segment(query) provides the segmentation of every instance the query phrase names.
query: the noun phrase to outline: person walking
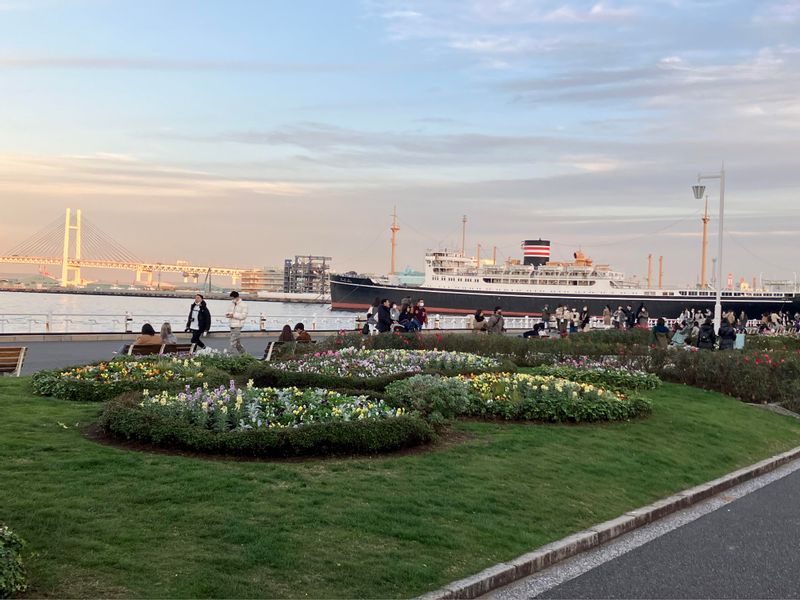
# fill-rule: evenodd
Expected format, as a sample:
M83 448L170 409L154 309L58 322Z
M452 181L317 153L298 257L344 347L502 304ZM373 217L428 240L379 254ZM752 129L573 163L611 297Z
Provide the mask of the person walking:
M230 333L230 350L239 354L245 354L246 350L241 343L241 331L247 316L247 309L246 305L241 299L238 291L231 291L230 296L232 303L230 310L225 315L229 319Z
M495 307L493 314L487 321L486 329L489 334L501 334L505 331L504 324L504 320L501 307Z
M194 301L191 305L186 325L185 332L192 332L191 343L200 348L205 348L205 345L201 339L201 336L209 332L211 325L211 315L203 296L201 294L197 294Z

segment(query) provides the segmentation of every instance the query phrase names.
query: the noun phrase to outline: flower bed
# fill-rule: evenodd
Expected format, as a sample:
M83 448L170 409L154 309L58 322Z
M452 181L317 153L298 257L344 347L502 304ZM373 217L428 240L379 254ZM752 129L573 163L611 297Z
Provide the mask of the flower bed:
M404 408L391 408L382 401L371 399L366 396L351 396L319 388L302 390L296 387L282 388L256 388L251 379L245 387L236 387L235 382L213 389L206 385L192 389L188 386L180 393L164 391L154 395L145 390L140 405L145 413L158 415L193 425L219 431L296 427L310 423L384 418L404 415Z
M611 361L589 360L569 360L562 364L554 365L543 365L530 369L530 373L537 375L547 375L571 381L589 384L618 391L627 390L650 390L658 388L661 384L661 380L657 376L642 370L617 366L610 366Z
M340 377L372 378L407 373L418 373L428 370L451 371L480 371L500 367L500 362L496 359L469 353L432 350L407 350L401 349L375 350L350 347L339 350L331 350L304 355L275 365L276 369L300 373L310 373Z
M198 360L174 356L153 358L144 357L140 359L118 358L114 360L62 370L40 371L33 376L33 389L36 394L70 400L93 401L103 401L125 392L144 388L161 389L179 388L186 384L199 385L209 380L213 386L225 378L220 371L212 367L205 367Z
M385 452L428 442L434 438L434 430L423 419L405 415L405 410L365 396L349 396L325 389L259 388L250 383L242 388L231 382L230 386L187 388L178 393L163 391L154 395L145 390L140 396L119 399L108 404L101 417L101 425L108 435L171 447L209 453L267 457Z
M456 416L470 416L548 422L584 422L624 420L648 414L651 409L650 402L638 396L626 394L590 384L570 381L552 376L510 373L485 373L477 375L443 378L416 376L392 384L386 388L386 400L391 403L445 418Z

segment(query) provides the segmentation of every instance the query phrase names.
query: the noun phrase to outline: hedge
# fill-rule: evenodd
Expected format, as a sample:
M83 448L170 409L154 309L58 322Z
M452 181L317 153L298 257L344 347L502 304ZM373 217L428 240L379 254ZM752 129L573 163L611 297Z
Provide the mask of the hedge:
M0 522L0 597L6 598L25 591L27 587L26 573L21 556L21 552L25 542L20 538L4 524Z
M308 424L300 427L281 429L256 429L215 432L202 428L180 423L145 412L138 406L137 398L132 394L115 399L104 406L99 423L105 433L113 438L131 440L161 447L208 454L248 457L281 458L291 457L385 453L432 442L437 436L433 426L418 417L406 416L381 419Z

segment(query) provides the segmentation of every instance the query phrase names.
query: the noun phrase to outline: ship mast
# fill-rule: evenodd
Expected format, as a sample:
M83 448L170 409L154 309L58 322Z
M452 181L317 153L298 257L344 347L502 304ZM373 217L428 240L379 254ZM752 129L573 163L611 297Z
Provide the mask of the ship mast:
M462 221L462 235L461 256L465 256L465 240L466 232L467 216L463 214Z
M703 289L707 288L706 274L707 236L708 226L710 219L708 211L708 197L706 194L705 199L705 205L704 216L702 217L703 227L702 243L701 264L701 269L700 288Z
M393 209L393 220L392 225L390 229L391 233L391 267L390 274L394 275L396 271L396 243L397 233L400 229L397 223L396 205Z

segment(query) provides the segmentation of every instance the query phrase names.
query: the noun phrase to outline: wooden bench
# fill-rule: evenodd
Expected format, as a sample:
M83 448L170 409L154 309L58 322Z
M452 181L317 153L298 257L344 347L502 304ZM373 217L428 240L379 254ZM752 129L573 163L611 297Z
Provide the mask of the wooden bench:
M191 343L179 343L175 344L163 344L160 354L194 354L195 348L196 345Z
M0 347L0 375L9 375L19 377L20 375L27 349L26 347Z
M122 353L133 356L142 356L170 354L183 353L193 354L195 349L195 344L186 343L184 344L155 344L137 345L133 344L126 347Z

